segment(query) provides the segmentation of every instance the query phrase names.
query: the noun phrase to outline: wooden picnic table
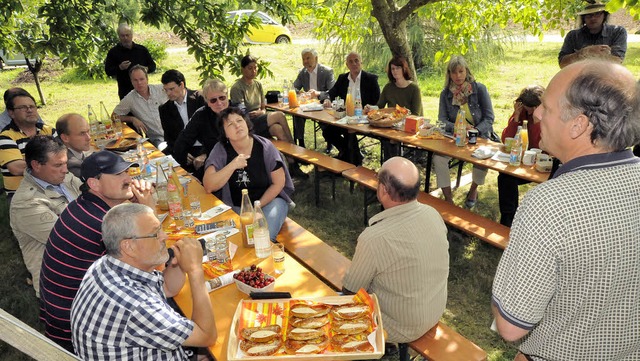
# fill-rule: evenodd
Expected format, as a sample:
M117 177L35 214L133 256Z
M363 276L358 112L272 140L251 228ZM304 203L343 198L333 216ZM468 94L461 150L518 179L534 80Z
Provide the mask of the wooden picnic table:
M471 155L478 147L483 146L489 147L497 151L501 149L501 143L493 142L486 139L478 138L477 144L463 147L457 147L452 139L446 138L441 140L420 138L415 134L411 134L392 128L384 128L374 127L367 124L346 124L338 123L336 119L325 110L305 112L298 108L279 107L278 104L267 104L268 108L281 111L288 114L306 118L318 122L337 126L362 135L398 142L406 146L411 146L428 152L428 161L426 167L427 177L430 177L432 155L437 154L451 157L532 182L541 183L548 179L549 173L538 172L533 166L524 166L514 167L505 162L490 159L478 159Z

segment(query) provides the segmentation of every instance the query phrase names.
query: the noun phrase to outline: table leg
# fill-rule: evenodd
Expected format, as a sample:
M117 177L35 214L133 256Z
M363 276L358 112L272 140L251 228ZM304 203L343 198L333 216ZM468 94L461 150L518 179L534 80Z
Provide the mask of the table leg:
M431 170L432 164L433 152L429 151L427 151L427 162L425 170L425 192L428 193L430 192L430 180Z

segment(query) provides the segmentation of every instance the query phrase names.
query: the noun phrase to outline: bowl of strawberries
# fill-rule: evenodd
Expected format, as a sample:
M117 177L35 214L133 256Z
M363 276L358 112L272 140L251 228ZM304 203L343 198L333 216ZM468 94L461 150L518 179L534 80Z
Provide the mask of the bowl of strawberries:
M239 272L235 273L233 277L236 285L239 290L245 294L249 294L252 292L268 292L273 291L275 284L275 278L267 274L263 273L262 269L254 264L249 267L244 268Z

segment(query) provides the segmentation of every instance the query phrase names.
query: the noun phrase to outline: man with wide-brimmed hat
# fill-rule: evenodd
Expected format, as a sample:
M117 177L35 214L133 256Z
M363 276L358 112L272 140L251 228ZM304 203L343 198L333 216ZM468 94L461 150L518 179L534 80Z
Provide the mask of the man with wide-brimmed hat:
M578 13L578 22L579 28L570 31L565 38L558 57L560 67L562 68L572 63L583 59L596 57L608 59L613 61L622 62L625 56L627 48L627 32L623 27L614 25L607 24L610 13L604 9L606 4L592 0L585 6L584 10Z

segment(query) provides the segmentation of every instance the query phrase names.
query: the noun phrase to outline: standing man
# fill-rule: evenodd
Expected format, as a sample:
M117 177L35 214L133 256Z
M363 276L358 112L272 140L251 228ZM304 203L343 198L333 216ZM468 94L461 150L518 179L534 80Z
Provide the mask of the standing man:
M338 97L345 99L350 89L355 100L356 91L360 92L363 107L366 105L373 105L377 104L380 94L380 90L377 75L372 74L362 70L362 58L357 52L350 52L346 58L346 65L349 70L349 72L340 75L333 87L329 90L328 94L331 100ZM323 130L323 135L327 142L335 146L339 151L338 158L345 161L358 165L362 164L362 157L355 134L349 134L346 129L334 126L326 126ZM348 145L352 145L350 150Z
M528 336L518 347L524 358L538 360L640 360L640 315L639 300L640 290L639 243L640 185L640 159L634 157L629 147L640 142L640 88L633 75L621 65L600 60L588 60L568 65L551 80L535 113L541 121L541 148L558 158L563 164L551 179L529 191L517 211L510 233L510 241L498 266L493 285L492 307L498 331L506 340L513 341Z
M49 126L39 123L39 117L35 100L29 93L23 90L17 90L9 95L6 102L8 113L12 120L9 124L0 134L0 169L2 173L5 190L9 200L19 185L23 177L23 173L27 167L23 154L27 142L35 135L55 135L55 130Z
M613 60L621 63L624 59L627 48L627 34L624 27L606 24L610 14L605 9L605 4L598 2L586 5L584 10L578 13L580 29L571 30L566 36L558 57L560 67L562 68L572 63L586 58L597 57Z
M20 247L25 265L31 274L32 282L37 297L39 297L39 279L43 255L48 237L58 217L71 201L75 200L80 195L80 186L82 182L67 170L67 149L59 138L49 136L37 135L26 144L25 151L25 159L27 167L24 173L24 177L14 196L10 206L10 225Z
M70 308L82 279L90 265L105 253L105 246L102 240L101 226L104 216L109 209L127 201L143 204L155 208L151 184L145 181L132 180L127 171L132 166L137 164L124 161L121 157L108 151L101 151L92 154L85 159L81 167L82 180L86 183L82 185L82 194L61 213L50 234L44 253L40 278L40 318L45 326L45 335L69 351L74 352L71 341Z
M172 154L174 144L180 133L188 123L195 111L207 104L198 91L187 89L184 75L177 70L172 69L165 72L162 76L161 81L165 92L169 100L159 107L159 113L164 134L164 138L168 145L163 152L166 154ZM198 155L202 144L196 141L196 142L188 154L187 163L187 169L193 172L192 166L194 155Z
M152 144L162 151L165 147L164 140L164 134L159 113L159 106L167 102L168 98L163 89L163 86L158 84L150 85L148 83L147 69L141 65L135 65L130 68L129 73L131 81L134 87L120 102L113 111L120 116L122 121L134 127L140 134L144 133L149 139ZM130 113L134 115L127 115Z
M189 360L181 345L204 347L213 345L217 338L214 315L206 287L202 264L202 249L198 241L189 237L178 241L172 247L176 257L163 272L155 270L169 260L166 243L167 237L152 208L139 204L122 204L113 208L105 215L102 227L103 239L107 254L96 261L87 271L71 307L71 324L73 344L78 356L84 360L110 359L115 360L135 359L142 360ZM178 314L167 302L167 298L178 294L185 282L188 273L193 307L193 321Z
M307 48L301 51L303 67L300 71L293 85L297 92L303 90L309 92L312 98L316 98L322 101L328 98L327 91L331 89L335 83L333 69L318 63L318 55L315 49ZM297 140L300 146L305 147L304 140L304 130L306 119L301 117L294 117L294 141Z
M385 210L369 219L369 226L359 236L351 266L343 280L343 292L352 294L362 288L378 296L384 325L390 342L405 343L418 339L438 322L446 306L449 263L447 229L440 215L432 207L416 202L420 184L419 171L411 161L401 157L393 157L383 164L378 175L377 197Z
M156 65L147 48L133 42L133 32L131 27L127 23L123 23L118 26L117 31L120 43L113 47L108 53L105 62L105 73L111 77L115 76L118 84L118 95L121 100L134 88L129 77L129 69L135 65L141 65L146 67L149 73L153 73L156 69Z
M80 179L81 176L81 165L84 159L91 154L91 142L90 128L88 122L80 114L74 113L68 113L60 117L56 123L56 129L62 141L67 148L67 170Z

